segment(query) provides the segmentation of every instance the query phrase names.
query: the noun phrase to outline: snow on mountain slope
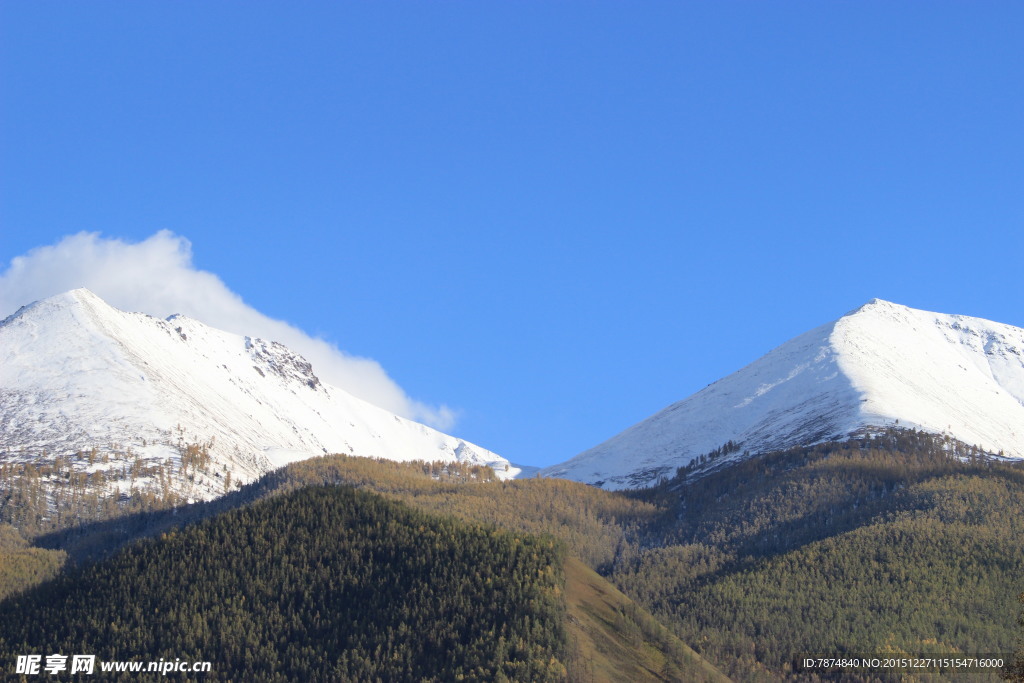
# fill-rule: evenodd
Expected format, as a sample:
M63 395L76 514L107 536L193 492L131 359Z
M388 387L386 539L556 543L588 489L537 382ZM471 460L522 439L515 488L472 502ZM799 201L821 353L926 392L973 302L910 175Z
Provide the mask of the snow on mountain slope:
M512 477L519 471L502 458L478 446L392 414L319 381L309 363L279 343L225 333L186 317L173 316L167 320L117 310L82 288L26 306L0 323L0 459L27 461L45 452L52 456L80 451L129 448L143 459L155 462L179 458L184 443L212 443L209 451L220 472L233 472L233 481L247 481L275 467L310 456L336 452L401 460L425 459L491 465L501 477ZM197 494L205 498L218 492L215 480Z
M570 460L540 471L543 476L563 477L613 488L646 485L731 440L750 454L844 437L862 429L895 425L948 435L989 452L1024 459L1024 329L971 317L926 312L876 299L843 317L790 340L749 365Z

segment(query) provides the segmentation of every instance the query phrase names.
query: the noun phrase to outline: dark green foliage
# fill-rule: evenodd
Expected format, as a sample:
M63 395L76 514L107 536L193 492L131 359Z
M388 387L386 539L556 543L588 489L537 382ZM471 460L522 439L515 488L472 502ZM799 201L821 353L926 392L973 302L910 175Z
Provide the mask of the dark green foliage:
M1019 682L1024 682L1024 634L1019 635L1019 646L1013 658L1004 675L1004 679ZM1024 613L1022 613L1018 620L1018 624L1024 628ZM1024 607L1024 591L1018 597L1020 604Z
M798 653L1009 654L1018 636L1014 598L1024 588L1024 469L987 460L978 451L949 440L915 432L894 430L878 435L765 455L728 466L720 465L739 446L726 443L713 457L654 488L632 493L613 493L559 480L496 481L490 471L454 465L406 464L340 456L316 458L279 470L216 502L87 526L49 538L50 547L65 547L85 558L135 535L162 531L267 497L291 497L293 491L324 484L363 487L425 511L557 538L573 554L612 580L625 594L653 613L681 639L738 680L802 679L788 671L789 661ZM628 643L637 631L623 609L621 623L607 624L616 638ZM570 652L570 660L579 664L579 653ZM577 671L589 671L585 658Z
M745 462L688 483L685 470L677 479L637 495L675 509L681 520L672 531L673 542L619 564L614 579L623 590L672 624L682 637L732 675L743 680L784 675L789 661L798 653L936 653L995 654L1011 652L1015 640L1013 596L1024 588L1024 470L982 459L959 444L916 432L892 431L876 437L781 452Z
M311 487L267 500L126 548L106 560L66 574L50 584L5 603L0 611L0 648L8 664L17 653L94 653L100 660L177 658L213 661L213 671L202 680L339 681L559 680L564 677L563 604L561 598L563 550L553 541L432 516L348 487Z
M61 551L29 547L28 542L11 526L0 523L0 599L21 591L54 577L61 570L67 555Z
M976 451L955 442L913 431L894 431L841 444L833 443L761 456L688 482L687 473L657 488L624 496L558 480L528 480L504 483L433 481L402 465L336 457L309 460L277 473L280 486L299 486L317 482L344 482L368 487L418 507L557 536L576 554L611 578L626 594L661 617L683 639L740 680L785 676L790 658L802 651L838 652L999 653L1012 650L1014 613L1007 598L1024 589L1024 470L982 459ZM735 444L725 445L721 454L736 452Z

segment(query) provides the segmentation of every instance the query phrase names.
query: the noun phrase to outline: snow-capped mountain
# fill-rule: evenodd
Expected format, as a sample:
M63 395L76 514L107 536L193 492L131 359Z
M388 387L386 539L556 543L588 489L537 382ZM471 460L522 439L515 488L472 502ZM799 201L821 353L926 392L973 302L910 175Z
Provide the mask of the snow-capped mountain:
M751 364L565 462L540 471L543 476L563 477L613 488L647 485L732 440L738 449L729 458L845 437L861 430L895 425L947 435L994 454L1024 459L1024 329L976 318L923 311L876 299L841 318L788 341Z
M519 470L488 450L383 410L319 380L308 362L279 343L227 333L181 315L162 320L143 314L118 311L87 290L79 289L25 306L0 323L0 462L30 462L57 457L92 451L126 453L142 463L166 463L172 472L190 445L208 459L207 476L192 471L191 496L206 498L221 492L229 472L234 482L244 482L287 462L332 452L401 460L455 461L492 466L500 477L513 477ZM102 469L92 456L87 471Z

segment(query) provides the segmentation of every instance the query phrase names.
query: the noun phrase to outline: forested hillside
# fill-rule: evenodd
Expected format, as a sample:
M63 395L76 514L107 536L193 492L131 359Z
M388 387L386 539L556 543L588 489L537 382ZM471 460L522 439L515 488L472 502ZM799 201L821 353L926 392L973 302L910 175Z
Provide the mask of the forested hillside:
M849 441L779 452L714 469L731 450L724 447L704 460L705 476L687 469L653 489L617 494L558 480L523 480L501 483L465 477L470 485L407 476L401 466L358 459L317 458L276 473L281 487L326 481L342 481L369 487L419 507L554 535L636 601L656 614L684 641L741 681L806 676L790 673L793 658L801 653L1009 654L1019 638L1017 596L1024 588L1024 472L1019 465L996 461L957 441L913 431L893 430Z
M792 671L793 658L803 653L1007 654L1015 650L1019 635L1017 595L1024 591L1024 473L1019 466L998 462L954 441L910 431L893 430L843 443L827 443L725 464L733 448L724 447L654 488L618 494L553 478L498 482L487 468L423 463L413 465L342 456L316 458L284 468L218 501L99 523L39 539L49 547L64 547L77 559L101 556L139 534L166 533L184 524L267 499L288 499L306 489L325 485L360 488L472 527L495 524L519 536L556 539L557 545L619 587L627 604L609 599L615 589L585 587L601 577L568 571L565 595L587 596L586 604L567 600L569 644L564 661L570 680L615 680L628 670L655 680L713 680L718 674L697 653L738 680L806 680L806 674ZM862 672L843 680L871 678Z
M64 538L108 558L78 569L4 607L7 618L0 621L10 654L55 631L68 643L67 627L84 638L81 650L157 659L176 647L200 651L233 675L283 676L280 680L318 680L312 671L340 672L316 657L276 668L269 662L294 660L294 649L346 653L347 666L367 666L364 656L381 639L390 644L418 633L445 634L453 620L474 622L473 633L479 632L479 609L506 623L509 609L535 625L516 639L490 636L473 648L474 657L494 660L460 672L469 680L540 680L723 681L727 679L649 614L597 574L563 554L568 541L555 540L544 530L554 530L582 550L593 540L592 556L608 567L618 547L656 508L581 485L557 480L496 484L485 468L431 464L413 465L331 456L285 470L218 503L191 506L169 513L101 523ZM409 511L416 531L408 525L354 524L299 502L315 492L351 492L351 484L372 487L447 516ZM444 659L423 661L423 653L392 656L408 667L350 668L343 674L354 680L402 680L412 669L418 678L448 680L455 669ZM401 564L427 544L427 553L416 560L417 567L434 559L433 571L447 581L432 583L428 591L463 596L473 592L474 577L484 576L486 585L467 600L430 599L419 607L404 602L406 593L422 599L424 590L405 581ZM317 629L294 629L295 622L306 623L308 596L281 603L275 596L291 591L323 593L348 603L349 613L329 618ZM334 562L348 563L353 547L372 554L376 574L361 577L358 592L325 577ZM376 519L380 506L391 514L405 507L365 491L354 499L362 518ZM509 538L517 551L543 554L544 567L519 569L507 559ZM503 589L502 580L541 581L547 602L528 599L525 589ZM554 652L555 664L540 657L499 668L493 663L508 655L510 641L513 653ZM110 554L125 530L156 532L157 537ZM496 547L473 557L465 527ZM146 597L141 606L124 614L114 607L139 590ZM436 644L434 634L427 642L459 659L461 650L452 638ZM412 610L418 620L383 631L370 624L387 624ZM497 520L507 527L528 528L537 533L507 532L473 518ZM246 646L232 649L215 633L234 633ZM424 519L441 523L444 535L424 534ZM338 640L346 628L357 633L359 649ZM538 629L538 605L558 627ZM181 627L193 636L163 640ZM244 670L237 667L243 651L263 653L255 658L244 654ZM45 617L25 620L18 617L40 610ZM228 501L239 508L226 512L218 509ZM634 522L618 527L617 513ZM339 524L348 531L339 539ZM224 661L221 651L234 652Z
M432 516L348 487L307 487L132 546L100 563L65 574L54 582L6 603L0 613L0 645L5 663L24 653L95 653L100 660L176 658L213 661L213 670L201 680L338 681L562 680L566 676L563 586L563 549L555 541Z
M31 547L15 528L4 524L0 524L0 599L16 593L56 576L66 560L66 554L62 551Z
M696 479L684 470L672 481L634 495L672 510L679 521L665 545L617 565L613 580L631 595L673 625L681 637L735 676L743 679L772 678L788 671L793 657L800 653L1009 654L1019 639L1017 595L1024 587L1024 469L995 461L955 442L917 432L893 431L840 444L830 443L758 457Z

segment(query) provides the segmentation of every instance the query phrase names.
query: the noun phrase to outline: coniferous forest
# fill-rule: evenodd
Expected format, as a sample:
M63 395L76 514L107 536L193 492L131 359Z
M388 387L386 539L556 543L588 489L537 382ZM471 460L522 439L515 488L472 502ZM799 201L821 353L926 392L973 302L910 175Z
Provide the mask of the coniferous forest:
M1010 663L1021 636L1019 593L1024 592L1024 470L947 439L903 429L731 462L726 446L650 489L614 493L559 479L499 481L485 468L327 456L296 463L213 502L105 520L35 536L35 550L19 539L7 543L18 552L37 552L38 571L17 570L20 592L0 608L0 640L6 660L29 647L75 647L122 659L193 656L215 662L210 680L555 680L725 680L719 671L736 680L903 680L914 671L809 673L793 667L800 654L999 655ZM999 675L945 672L935 680L995 680Z
M565 678L561 591L563 550L555 541L432 516L348 487L309 487L241 509L133 546L105 561L65 574L42 590L29 592L7 604L0 618L5 659L24 652L89 652L104 660L181 658L215 663L203 680L306 681L344 681L561 680Z

